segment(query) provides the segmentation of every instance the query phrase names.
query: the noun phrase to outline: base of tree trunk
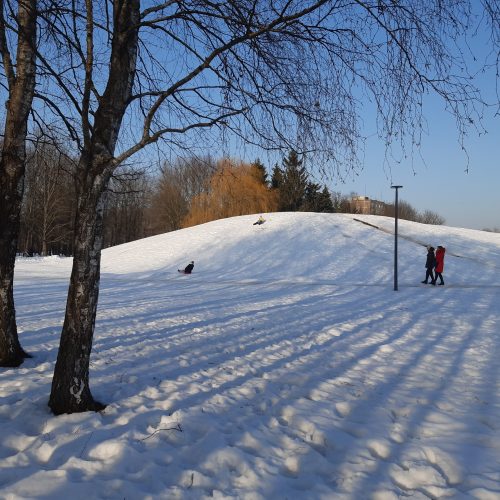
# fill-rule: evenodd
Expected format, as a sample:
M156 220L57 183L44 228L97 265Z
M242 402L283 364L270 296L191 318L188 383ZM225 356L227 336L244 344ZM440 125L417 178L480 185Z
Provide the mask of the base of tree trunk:
M19 352L16 353L12 356L7 359L0 359L0 367L12 368L13 367L15 368L21 366L25 359L33 358L33 356L25 351L21 348Z
M54 415L70 414L75 413L81 413L89 411L97 412L101 411L105 409L107 405L99 402L92 399L91 401L86 402L82 402L81 404L68 407L68 405L63 403L59 404L56 402L49 401L48 405L52 411Z

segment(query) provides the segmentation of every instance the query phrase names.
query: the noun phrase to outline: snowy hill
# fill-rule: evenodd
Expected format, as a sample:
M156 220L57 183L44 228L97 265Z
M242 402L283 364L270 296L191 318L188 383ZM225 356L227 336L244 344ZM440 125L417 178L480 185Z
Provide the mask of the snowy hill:
M500 234L399 221L399 292L393 292L393 219L342 214L267 213L264 226L252 226L258 216L243 216L213 222L107 249L103 252L101 291L90 374L93 396L109 405L104 412L52 417L47 402L63 317L71 259L19 259L16 265L16 306L21 343L35 357L16 370L0 370L0 498L145 499L243 498L248 499L395 499L405 495L414 498L500 498L500 382L498 363L500 348ZM427 244L446 246L444 288L422 285ZM194 274L185 277L176 270L195 260Z

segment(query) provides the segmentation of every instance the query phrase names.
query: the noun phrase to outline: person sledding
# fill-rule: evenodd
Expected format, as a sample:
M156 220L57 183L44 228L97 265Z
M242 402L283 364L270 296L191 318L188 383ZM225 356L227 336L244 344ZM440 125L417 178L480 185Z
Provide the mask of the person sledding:
M265 223L266 221L262 216L261 214L258 219L253 225L261 225Z
M178 272L185 274L191 274L194 267L194 261L192 261L183 269L185 270L178 269Z

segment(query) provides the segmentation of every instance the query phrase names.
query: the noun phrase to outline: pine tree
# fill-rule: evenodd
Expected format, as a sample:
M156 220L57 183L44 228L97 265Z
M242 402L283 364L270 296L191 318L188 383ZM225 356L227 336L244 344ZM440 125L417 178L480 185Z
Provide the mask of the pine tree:
M257 158L251 165L254 169L257 180L267 187L268 185L268 176L266 168L261 161Z
M323 190L319 193L317 202L318 212L331 213L335 212L333 203L332 198L328 189L325 185Z
M273 169L271 180L271 188L274 189L280 189L283 183L283 172L281 168L280 168L278 164L276 164Z
M314 212L320 212L319 208L318 210L321 185L317 184L309 181L305 189L304 198L303 202L300 208L301 211Z
M322 190L320 185L312 182L308 182L305 191L304 201L300 209L302 211L306 211L324 213L330 213L334 212L334 206L328 188L324 185Z
M300 209L304 201L308 179L308 175L301 159L299 159L297 152L292 149L289 154L283 161L283 176L282 183L280 187L279 208L280 211L296 211Z

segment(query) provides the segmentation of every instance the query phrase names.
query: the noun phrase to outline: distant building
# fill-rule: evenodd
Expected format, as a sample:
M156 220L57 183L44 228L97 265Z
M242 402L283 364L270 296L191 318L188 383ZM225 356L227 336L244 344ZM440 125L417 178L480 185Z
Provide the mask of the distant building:
M383 215L386 211L386 204L383 202L377 200L373 200L366 196L353 196L350 200L350 208L352 213L366 214L375 215Z

